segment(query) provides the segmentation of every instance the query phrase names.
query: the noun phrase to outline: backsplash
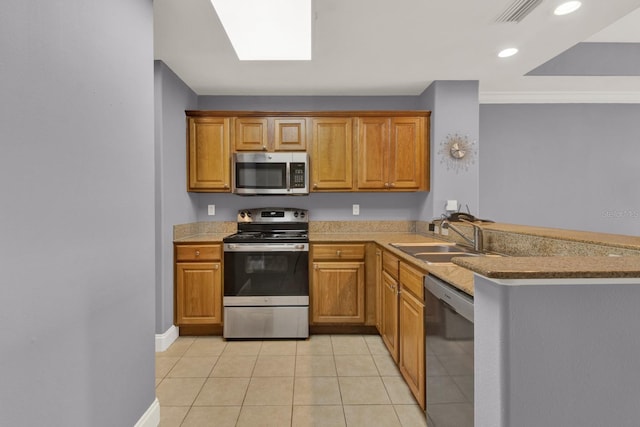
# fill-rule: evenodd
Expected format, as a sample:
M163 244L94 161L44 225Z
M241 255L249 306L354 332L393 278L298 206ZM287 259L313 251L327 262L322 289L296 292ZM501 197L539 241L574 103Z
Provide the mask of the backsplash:
M606 256L610 255L631 256L640 256L640 239L627 236L577 231L545 229L538 227L529 227L517 225L499 224L488 224L483 227L484 239L484 247L486 251L512 256ZM424 231L424 227L428 229L428 222L423 226L417 227L420 233L460 243L466 244L463 239L454 233L444 236L428 231ZM456 223L456 227L464 231L466 235L472 236L472 226ZM550 235L556 234L562 237L550 237ZM491 229L491 227L502 228L499 230Z
M312 233L333 233L356 232L360 233L373 232L379 233L382 232L397 232L412 233L416 232L416 221L311 221L309 224L309 231Z

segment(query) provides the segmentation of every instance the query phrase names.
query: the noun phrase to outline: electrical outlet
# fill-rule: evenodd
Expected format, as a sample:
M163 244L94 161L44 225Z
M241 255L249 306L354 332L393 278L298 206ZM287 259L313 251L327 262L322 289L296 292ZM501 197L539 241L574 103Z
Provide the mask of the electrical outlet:
M215 205L208 205L208 215L211 216L215 215Z
M359 204L353 204L352 208L352 212L354 216L355 216L359 215L360 211L360 207Z

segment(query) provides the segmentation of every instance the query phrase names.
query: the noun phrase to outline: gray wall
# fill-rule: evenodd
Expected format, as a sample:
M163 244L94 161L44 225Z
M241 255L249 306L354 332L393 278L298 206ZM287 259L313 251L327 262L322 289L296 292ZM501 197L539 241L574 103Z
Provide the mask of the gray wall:
M0 426L133 426L154 401L154 186L152 1L89 2L78 0L47 2L31 0L4 0L0 17L0 94L0 193L2 197L0 212L0 337Z
M419 207L427 193L414 193L315 193L308 196L249 196L245 197L229 194L202 194L194 195L198 200L198 221L236 221L238 209L258 207L296 207L310 210L310 219L317 221L348 220L353 221L376 220L416 220ZM216 204L216 216L207 216L207 204ZM360 215L355 217L352 213L352 204L360 204Z
M416 109L417 98L413 96L199 96L198 101L198 109L207 110L274 111L311 111L334 110L412 110Z
M502 222L632 235L640 236L640 187L638 183L638 159L640 155L640 105L594 104L570 104L534 105L520 104L516 105L481 105L480 110L480 134L482 145L480 152L480 198L483 216Z
M581 279L507 280L500 284L476 274L474 299L475 367L475 427L536 427L540 426L593 427L611 426L622 427L636 427L640 418L640 372L637 368L640 345L636 325L640 324L640 282L636 279Z
M431 180L431 190L420 209L420 219L427 220L440 217L445 211L446 200L457 200L465 212L467 207L476 216L479 211L479 164L477 152L479 151L478 81L435 81L419 97L419 108L431 110L430 166ZM473 159L466 167L459 169L452 168L445 160L449 157L448 152L443 152L443 143L448 136L457 134L466 137L470 143L475 142L473 153L468 153L466 159Z
M155 61L155 145L156 221L156 333L161 334L167 331L173 324L174 279L173 274L173 225L194 222L196 221L196 203L186 191L186 150L185 139L186 131L184 110L195 109L197 105L197 95L180 80L167 65L160 61Z

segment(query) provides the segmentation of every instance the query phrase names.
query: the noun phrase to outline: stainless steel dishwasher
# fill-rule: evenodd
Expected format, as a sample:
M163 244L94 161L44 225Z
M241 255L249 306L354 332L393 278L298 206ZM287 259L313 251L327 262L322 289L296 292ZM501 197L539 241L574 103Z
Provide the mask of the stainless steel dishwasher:
M473 297L429 274L425 279L425 307L424 314L426 373L426 409L427 423L429 427L472 427L474 423L474 350Z

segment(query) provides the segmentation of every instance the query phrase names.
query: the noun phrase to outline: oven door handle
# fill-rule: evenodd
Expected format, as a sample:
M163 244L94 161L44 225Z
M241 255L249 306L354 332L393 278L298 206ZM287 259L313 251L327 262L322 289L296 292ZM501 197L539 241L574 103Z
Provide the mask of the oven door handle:
M272 243L264 244L260 243L254 244L244 243L240 244L232 243L226 243L224 246L224 252L303 252L309 250L308 243Z

